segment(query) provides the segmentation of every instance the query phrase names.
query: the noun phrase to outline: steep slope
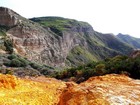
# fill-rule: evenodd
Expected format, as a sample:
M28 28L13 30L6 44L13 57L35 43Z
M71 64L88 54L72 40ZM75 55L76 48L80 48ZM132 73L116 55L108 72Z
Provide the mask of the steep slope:
M44 28L49 27L52 32L60 36L65 39L66 43L71 42L71 40L74 40L74 42L77 42L75 46L70 50L66 58L66 63L70 65L75 65L73 64L80 65L86 63L90 61L97 61L103 59L107 57L111 57L120 54L128 54L131 50L132 52L132 47L128 45L117 39L114 35L110 34L104 34L94 31L92 27L87 23L70 19L63 18L59 17L38 17L40 18L35 18L29 19L35 22L37 22L43 26ZM70 37L68 38L64 38L67 37L70 35ZM72 42L73 44L73 41Z
M130 53L126 51L129 51L132 47L128 44L127 43L120 41L122 40L118 40L116 36L112 34L104 34L98 33L97 36L106 46L112 49L117 51L122 52L125 54L126 54Z
M84 105L113 105L131 105L135 104L138 105L140 104L140 89L139 84L140 86L140 80L135 80L123 75L108 75L96 77L93 77L86 81L80 84L79 85L72 82L64 82L51 78L40 77L34 78L29 78L27 77L23 79L19 78L9 75L4 75L0 74L0 104L3 105L32 105Z
M129 35L124 35L120 33L116 36L124 42L132 46L136 49L140 49L140 38L136 38Z
M13 51L29 59L38 63L45 64L47 64L51 66L56 67L75 66L87 63L93 61L97 61L103 59L107 57L111 57L120 54L127 54L133 50L132 48L126 45L122 42L115 38L114 35L107 34L107 35L102 34L95 31L93 29L88 23L76 21L76 20L62 18L60 17L48 17L34 18L29 20L23 17L11 10L10 9L1 7L0 10L0 24L1 28L5 30L6 34L7 35L3 37L8 41L8 45L9 47L9 41L11 46L10 48L8 47L7 46L7 50L11 50L8 52L12 53ZM113 43L111 42L115 42L115 44Z

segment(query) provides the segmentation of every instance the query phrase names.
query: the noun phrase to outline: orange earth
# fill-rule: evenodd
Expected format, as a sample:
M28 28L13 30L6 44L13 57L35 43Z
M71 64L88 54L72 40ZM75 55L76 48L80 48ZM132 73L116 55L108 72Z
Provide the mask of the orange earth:
M117 75L113 74L102 76L92 77L88 80L80 84L78 84L71 82L65 82L51 78L40 77L34 78L29 77L22 79L15 77L16 76L6 75L0 74L0 105L140 105L140 80L135 80L123 75Z

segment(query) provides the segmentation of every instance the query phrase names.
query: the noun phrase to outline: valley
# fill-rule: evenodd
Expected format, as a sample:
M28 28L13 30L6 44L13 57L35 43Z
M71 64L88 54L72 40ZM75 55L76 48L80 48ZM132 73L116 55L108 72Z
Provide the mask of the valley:
M129 105L127 104L135 105L133 104L139 105L140 103L140 57L140 38L135 38L129 35L125 35L121 34L115 35L108 33L105 34L94 30L94 28L89 23L80 21L74 19L70 19L61 17L46 16L42 17L36 17L28 19L8 8L0 7L0 76L0 105Z

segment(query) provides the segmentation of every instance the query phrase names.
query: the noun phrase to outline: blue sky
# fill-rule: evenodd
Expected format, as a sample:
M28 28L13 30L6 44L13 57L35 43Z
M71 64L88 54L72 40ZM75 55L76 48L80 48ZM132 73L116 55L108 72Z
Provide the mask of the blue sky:
M94 30L104 33L110 33L119 34L117 33L129 34L132 36L140 38L140 8L139 3L140 5L140 0L0 0L0 6L8 7L9 8L15 11L21 15L27 18L45 16L58 16L63 17L70 18L82 21L85 21L89 23L93 26Z

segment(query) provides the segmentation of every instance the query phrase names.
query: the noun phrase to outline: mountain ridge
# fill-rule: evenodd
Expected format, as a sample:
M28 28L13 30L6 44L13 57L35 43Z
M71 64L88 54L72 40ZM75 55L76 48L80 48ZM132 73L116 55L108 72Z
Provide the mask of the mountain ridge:
M136 38L126 34L122 34L120 32L117 36L119 39L126 43L127 43L136 49L140 49L140 38Z
M87 104L91 105L95 104L99 105L103 104L107 105L112 104L140 104L140 80L134 80L140 78L140 51L137 50L131 53L135 48L130 44L120 39L116 36L111 34L105 34L95 31L90 24L72 19L63 18L59 17L43 17L33 18L29 20L17 14L13 11L7 8L0 8L0 74L0 84L0 104L17 105L21 104L58 105L64 105ZM126 57L130 53L132 54ZM136 79L131 79L130 77L134 78Z
M29 20L17 14L13 11L7 8L2 8L1 6L0 10L1 14L0 24L2 28L6 28L3 26L10 26L5 32L6 36L11 40L11 44L13 44L13 50L14 52L23 56L29 59L29 60L37 62L41 64L46 64L55 67L66 67L77 66L79 65L88 63L92 61L98 61L106 58L107 57L112 57L119 54L122 55L128 54L134 49L131 47L117 39L114 35L108 34L102 34L98 32L94 31L94 30L90 24L72 19L68 19L59 17L43 17L33 18ZM6 11L10 11L10 13L8 12ZM7 22L12 21L9 23Z

